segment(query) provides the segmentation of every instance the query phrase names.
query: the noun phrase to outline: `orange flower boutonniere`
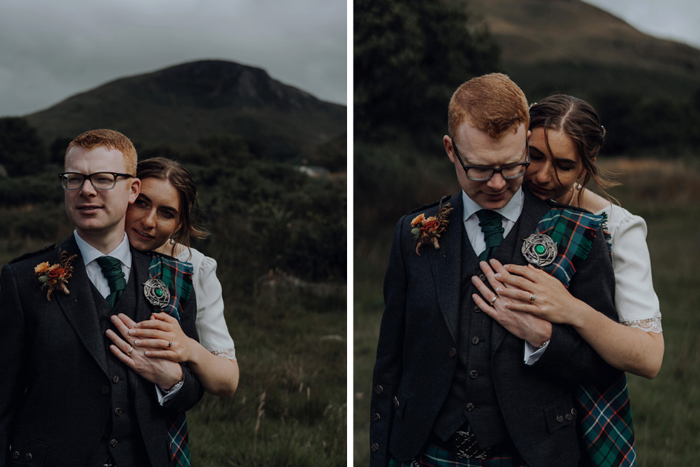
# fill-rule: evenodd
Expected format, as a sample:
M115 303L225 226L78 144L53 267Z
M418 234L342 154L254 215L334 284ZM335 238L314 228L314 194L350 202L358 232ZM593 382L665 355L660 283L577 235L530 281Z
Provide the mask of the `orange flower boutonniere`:
M73 267L70 262L78 255L76 254L69 256L66 251L61 251L61 263L51 265L47 262L42 262L35 267L34 272L43 288L48 287L47 297L48 301L52 301L50 297L54 290L58 289L67 295L70 293L67 287L68 279L72 278Z
M439 208L436 216L427 217L422 213L415 217L411 222L411 232L414 236L414 239L417 240L416 253L420 256L419 250L422 245L432 244L436 250L440 248L438 240L450 222L446 219L453 209L449 203Z

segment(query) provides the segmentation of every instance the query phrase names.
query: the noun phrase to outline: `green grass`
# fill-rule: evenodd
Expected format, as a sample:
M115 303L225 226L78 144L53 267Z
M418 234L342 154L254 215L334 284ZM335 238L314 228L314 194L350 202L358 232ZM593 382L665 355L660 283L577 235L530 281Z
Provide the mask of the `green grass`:
M660 300L666 348L662 369L654 381L630 375L629 386L637 444L638 467L695 465L700 447L700 363L700 341L696 338L700 327L700 271L697 267L700 259L700 164L694 160L681 160L670 162L612 160L607 166L618 174L617 179L624 185L610 190L626 209L645 218L648 226L648 244L651 255L654 286ZM388 259L392 233L390 225L377 229L373 238L355 238L354 383L354 457L356 466L366 466L369 461L369 407L371 395L371 376L383 307L382 280Z
M345 400L346 374L346 341L345 298L338 296L330 306L319 309L300 300L271 309L236 300L226 300L226 315L230 331L235 341L241 374L239 389L231 399L224 399L208 395L188 414L191 439L193 464L199 466L298 466L317 465L340 466L346 463L346 435L347 405Z

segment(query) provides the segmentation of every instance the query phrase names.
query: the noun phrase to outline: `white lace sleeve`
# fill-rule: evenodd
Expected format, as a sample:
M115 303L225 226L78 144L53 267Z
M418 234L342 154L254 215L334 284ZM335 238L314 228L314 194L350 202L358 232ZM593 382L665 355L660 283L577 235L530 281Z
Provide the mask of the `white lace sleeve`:
M197 301L197 314L196 325L200 342L205 348L214 354L223 356L229 359L236 360L235 347L228 330L224 315L224 305L221 285L216 275L217 264L215 260L202 254L196 250L192 249L192 261L194 268L193 282Z
M661 333L662 331L661 316L656 318L651 318L643 320L632 321L628 322L622 321L621 323L627 326L637 328L647 332Z
M615 289L615 300L619 321L625 325L642 329L648 332L662 332L660 307L658 298L653 288L651 262L646 240L647 229L645 221L641 217L632 215L627 211L617 206L612 206L609 217L609 227L612 238L612 257L616 284Z

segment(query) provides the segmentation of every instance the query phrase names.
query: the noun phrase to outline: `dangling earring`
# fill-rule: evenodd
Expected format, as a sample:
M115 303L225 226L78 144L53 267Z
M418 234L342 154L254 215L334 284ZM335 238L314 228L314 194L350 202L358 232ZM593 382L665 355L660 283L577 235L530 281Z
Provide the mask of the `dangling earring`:
M169 240L170 245L175 245L175 243L176 243L174 238L171 237Z
M572 196L569 203L567 204L572 205L574 199L577 191L579 191L582 189L582 185L579 183L575 183L572 188Z

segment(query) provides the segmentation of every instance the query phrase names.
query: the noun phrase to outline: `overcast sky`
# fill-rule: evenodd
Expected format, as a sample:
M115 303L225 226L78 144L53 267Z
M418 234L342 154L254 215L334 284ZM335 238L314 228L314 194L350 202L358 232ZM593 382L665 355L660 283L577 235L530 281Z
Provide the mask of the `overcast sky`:
M0 116L23 115L46 108L76 93L88 90L115 79L152 71L176 64L201 59L222 59L263 68L275 79L302 89L324 100L345 104L347 79L346 52L346 0L123 0L117 1L77 0L0 0ZM612 12L644 32L681 41L700 47L700 0L585 0Z
M648 34L685 43L700 48L700 1L694 0L584 0L588 3L595 5L621 18L639 30Z
M346 51L347 7L346 0L130 0L108 1L86 0L0 0L0 116L23 115L46 108L70 96L121 77L145 73L172 65L200 59L224 59L265 69L273 78L306 91L321 99L342 104L346 103L347 55Z

